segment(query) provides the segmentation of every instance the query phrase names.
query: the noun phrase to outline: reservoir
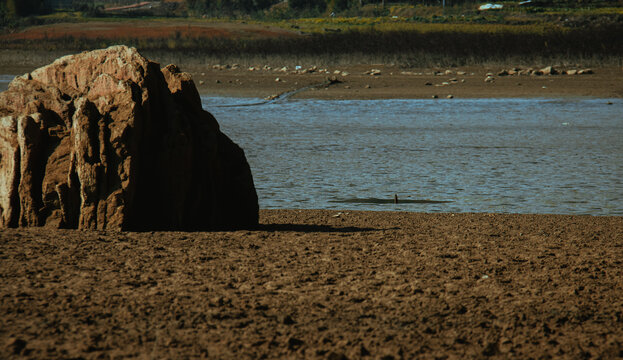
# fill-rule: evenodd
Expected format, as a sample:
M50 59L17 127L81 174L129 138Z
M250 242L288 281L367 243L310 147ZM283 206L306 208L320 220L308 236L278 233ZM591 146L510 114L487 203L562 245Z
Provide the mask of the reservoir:
M202 97L204 108L214 114L224 132L244 149L252 170L261 208L386 210L428 212L476 212L623 215L623 99L566 98L558 99L445 99L415 100L289 100L257 106L220 107L224 105L243 105L262 101L253 99Z
M476 212L623 215L623 100L586 98L532 99L330 100L305 100L287 99L262 105L246 106L263 100L203 96L203 107L215 116L224 132L244 149L252 170L261 208L416 211L421 212ZM13 76L0 75L0 91L4 90Z

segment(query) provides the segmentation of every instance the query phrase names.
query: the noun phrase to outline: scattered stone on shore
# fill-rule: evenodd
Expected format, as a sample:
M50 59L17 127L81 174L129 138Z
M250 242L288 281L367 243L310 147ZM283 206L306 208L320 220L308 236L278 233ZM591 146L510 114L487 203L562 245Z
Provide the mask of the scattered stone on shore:
M558 74L558 71L552 66L547 66L547 67L540 69L541 76L542 75L554 75Z
M372 69L363 73L366 75L375 76L380 76L381 74L381 70L377 69Z
M342 79L341 81L337 76L329 76L331 77L327 77L326 80L327 85L332 85L342 83Z
M560 74L571 75L576 75L584 73L587 73L582 70L571 69L562 71L557 69L553 66L549 66L539 69L527 68L529 69L521 69L516 67L508 70L504 69L500 71L497 75L500 76L530 75L534 76L549 75L556 75ZM586 69L589 71L591 69ZM593 72L588 72L589 73Z
M16 77L0 97L0 227L44 226L65 228L115 230L135 230L174 229L187 230L250 227L258 224L258 202L250 169L242 149L221 132L215 118L203 109L198 92L189 74L182 72L173 64L162 68L140 55L135 49L124 46L114 46L109 48L65 57L23 76Z
M593 74L594 73L592 69L582 69L584 70L580 70L576 73L579 75Z
M433 100L434 99L437 99L438 97L438 95L432 95Z
M345 77L346 76L350 75L350 73L346 71L342 71L341 74L341 76Z
M491 83L495 81L495 78L493 76L489 76L489 74L484 80L485 83Z
M447 99L452 99L455 97L451 94L449 94L448 96L447 94Z
M367 89L370 89L372 87L368 84L367 83L364 87Z

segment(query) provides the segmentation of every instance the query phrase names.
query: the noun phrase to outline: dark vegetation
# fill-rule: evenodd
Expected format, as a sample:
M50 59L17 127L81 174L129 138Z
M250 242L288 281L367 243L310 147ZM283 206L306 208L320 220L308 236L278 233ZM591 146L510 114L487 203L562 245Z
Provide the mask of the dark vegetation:
M470 0L446 0L446 7L439 6L439 0L427 0L408 3L386 3L382 0L296 0L280 3L276 0L187 0L183 2L168 3L151 15L181 17L235 19L262 21L300 31L300 36L284 38L258 39L194 37L175 34L165 38L136 39L132 37L112 39L72 37L37 40L13 40L0 38L0 49L25 49L83 51L121 43L149 51L182 51L186 55L201 57L282 59L311 57L324 63L344 61L362 63L368 61L382 61L414 66L455 65L512 61L530 63L552 61L620 64L623 51L623 0L535 0L525 8L516 2L506 3L503 11L480 12L476 9L481 2ZM20 5L31 1L34 6L16 6L18 0L0 0L0 7L5 33L25 26L57 21L67 21L67 17L35 16L24 11L52 12L41 0L19 0ZM71 12L80 12L81 20L73 17L71 21L88 21L94 18L132 17L150 15L139 12L111 13L104 11L104 7L132 4L137 1L100 1L72 0ZM340 16L353 16L341 22Z
M408 66L428 66L432 64L453 66L508 61L528 63L548 59L560 62L588 61L592 63L609 62L623 55L623 40L620 35L623 31L621 25L594 29L591 33L580 29L564 31L551 30L543 33L520 33L509 31L500 31L495 33L439 31L425 33L414 31L350 31L342 33L322 33L293 38L256 39L252 40L217 38L207 39L203 38L127 39L115 40L75 38L71 37L53 40L23 40L16 44L6 43L1 45L5 48L23 48L36 47L40 49L82 51L122 43L144 50L157 51L183 50L184 54L200 58L216 54L225 58L293 58L316 58L326 62L359 59L361 63L369 59L386 62L393 62Z

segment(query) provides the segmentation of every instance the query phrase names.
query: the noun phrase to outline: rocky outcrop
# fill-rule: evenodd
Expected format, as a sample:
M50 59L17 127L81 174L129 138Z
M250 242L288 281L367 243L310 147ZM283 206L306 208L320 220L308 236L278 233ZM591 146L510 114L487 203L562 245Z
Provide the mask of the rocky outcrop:
M258 223L258 203L250 169L242 149L221 132L213 116L202 109L198 93L190 76L172 65L163 68L141 56L135 49L121 46L61 58L51 64L15 79L0 96L0 227L35 226L87 229L163 230L167 229L194 230L251 227Z

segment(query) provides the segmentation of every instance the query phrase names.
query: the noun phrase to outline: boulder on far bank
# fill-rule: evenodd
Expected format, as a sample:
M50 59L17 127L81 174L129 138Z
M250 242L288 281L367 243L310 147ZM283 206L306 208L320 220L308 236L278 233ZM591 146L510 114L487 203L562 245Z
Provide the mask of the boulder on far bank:
M163 68L140 55L134 48L114 46L109 48L63 57L49 65L17 78L10 83L8 90L0 94L0 227L50 226L64 228L129 230L205 230L254 227L258 222L258 203L251 172L242 149L221 132L215 118L202 108L199 95L189 74L181 72L174 64Z

